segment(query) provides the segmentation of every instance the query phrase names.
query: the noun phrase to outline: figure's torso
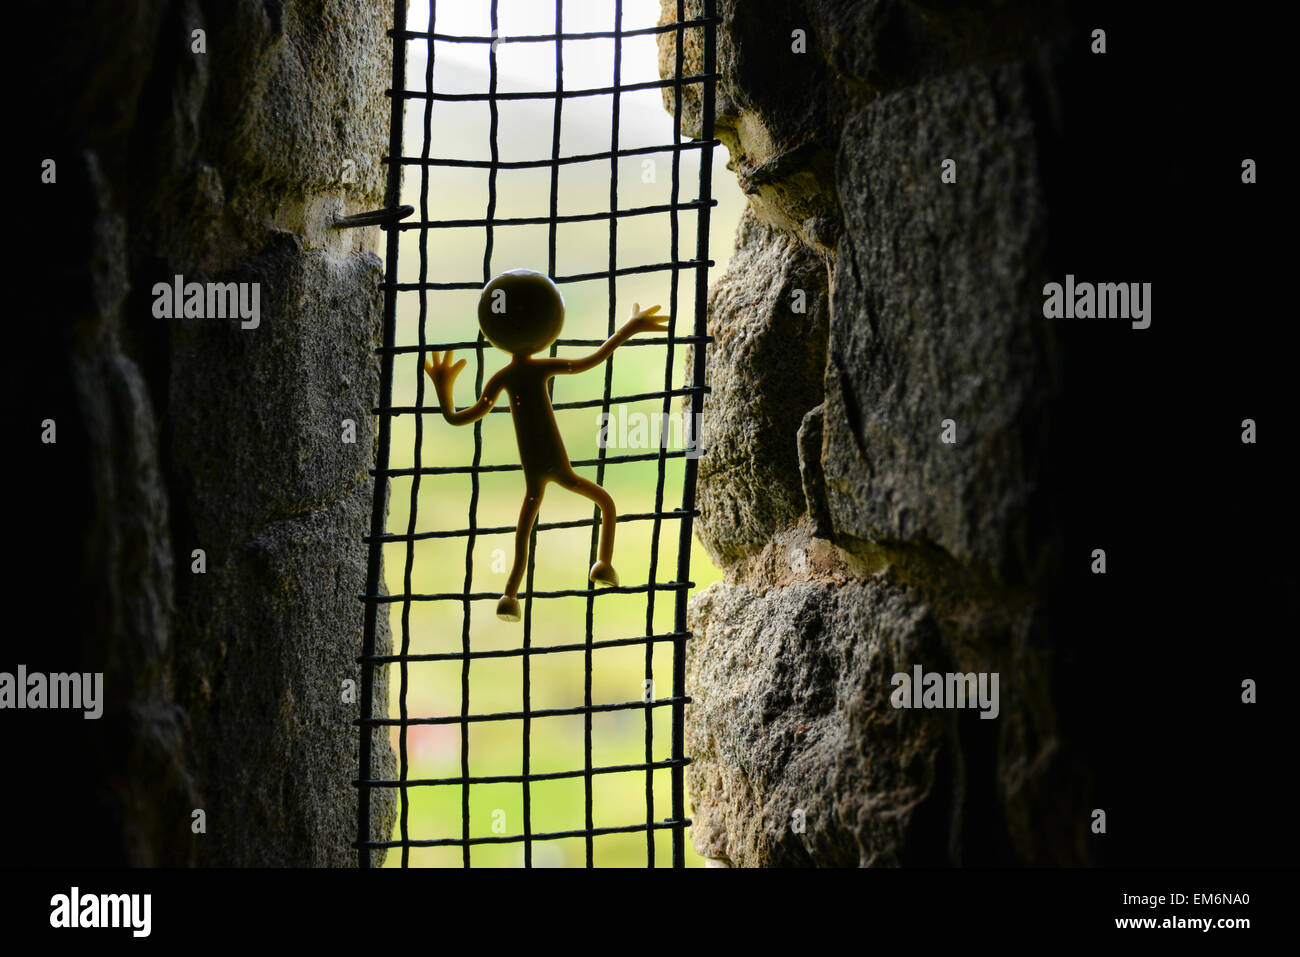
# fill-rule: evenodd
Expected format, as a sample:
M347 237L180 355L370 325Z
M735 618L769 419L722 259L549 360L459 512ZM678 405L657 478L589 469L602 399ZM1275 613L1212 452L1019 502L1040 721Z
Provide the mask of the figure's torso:
M530 484L545 477L557 477L572 469L556 423L546 385L550 377L540 365L531 362L515 360L504 378L505 393L509 400L521 461L526 479Z

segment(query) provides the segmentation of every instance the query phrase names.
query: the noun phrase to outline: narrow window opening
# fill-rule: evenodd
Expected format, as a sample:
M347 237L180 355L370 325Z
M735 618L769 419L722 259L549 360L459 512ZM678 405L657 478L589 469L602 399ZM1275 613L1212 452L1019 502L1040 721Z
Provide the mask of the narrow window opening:
M712 138L713 3L701 19L663 15L657 0L442 3L395 3L392 168L388 206L415 209L389 230L376 506L372 535L363 677L358 850L362 866L383 846L388 866L679 866L703 863L687 848L683 729L687 591L719 575L692 534L696 461L709 445L695 415L707 397L702 351L710 249L729 249L743 201L732 177L712 175L726 158ZM576 472L607 489L619 507L614 555L621 586L599 590L586 580L601 529L591 501L550 485L531 535L520 623L499 621L493 611L510 566L523 483L507 401L469 428L445 423L422 361L432 351L454 350L468 362L454 386L457 408L470 405L508 357L485 341L476 323L479 294L489 278L518 267L550 275L566 299L565 326L550 354L571 359L590 352L626 320L634 304L661 304L670 332L634 337L594 370L551 380L556 420ZM700 92L705 133L697 140L681 133L672 91L691 84ZM396 789L398 814L390 840L373 840L369 816L372 790ZM664 32L706 51L701 75L690 75L683 53L660 78L659 43ZM398 760L395 780L371 775L370 731L386 726ZM374 655L374 636L382 615L391 623L393 655ZM375 699L374 668L390 668L388 702ZM718 184L727 192L719 208L712 193Z

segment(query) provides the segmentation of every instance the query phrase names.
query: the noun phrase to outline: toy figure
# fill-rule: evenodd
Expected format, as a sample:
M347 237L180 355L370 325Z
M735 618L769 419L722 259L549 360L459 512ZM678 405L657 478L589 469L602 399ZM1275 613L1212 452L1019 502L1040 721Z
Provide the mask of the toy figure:
M525 482L525 496L516 529L514 562L496 612L500 619L517 623L521 616L517 593L524 574L529 535L540 508L546 485L552 481L595 502L601 510L601 528L597 560L590 570L589 581L613 587L620 583L611 563L617 514L611 496L600 486L574 473L557 427L546 386L550 376L586 372L607 359L617 347L637 333L666 330L667 317L656 317L659 305L643 311L634 303L632 317L593 353L580 359L534 358L558 338L564 322L564 301L556 285L544 274L519 268L499 275L485 286L478 305L479 324L488 342L511 355L511 361L489 379L476 403L456 412L453 397L454 380L467 361L452 362L453 352L434 353L424 365L434 384L444 419L455 426L476 422L489 412L503 390L508 393Z

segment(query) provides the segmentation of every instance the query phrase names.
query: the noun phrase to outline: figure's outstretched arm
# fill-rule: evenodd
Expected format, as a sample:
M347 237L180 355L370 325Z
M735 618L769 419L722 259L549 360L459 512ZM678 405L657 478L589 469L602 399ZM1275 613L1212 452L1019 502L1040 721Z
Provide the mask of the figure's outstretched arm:
M454 352L450 350L444 353L432 352L430 359L426 359L425 370L433 381L443 418L452 425L468 424L479 420L491 410L503 387L504 370L499 371L490 378L477 402L457 412L454 405L453 390L456 377L467 362L463 359L452 364Z
M594 352L585 357L571 360L560 359L550 360L549 364L557 373L579 373L592 369L604 361L621 345L633 336L641 332L662 331L667 330L667 317L660 317L656 315L661 306L655 305L643 311L638 304L634 302L632 317Z

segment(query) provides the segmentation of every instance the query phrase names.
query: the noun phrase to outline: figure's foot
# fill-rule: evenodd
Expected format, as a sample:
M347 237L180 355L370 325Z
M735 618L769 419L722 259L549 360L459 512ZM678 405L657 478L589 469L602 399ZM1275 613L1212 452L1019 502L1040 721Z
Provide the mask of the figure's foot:
M498 618L504 621L511 622L519 622L521 617L520 605L516 597L508 595L503 595L499 601L497 606L496 613Z
M590 581L599 585L618 586L619 580L616 571L610 563L603 561L597 561L591 568L589 576Z

